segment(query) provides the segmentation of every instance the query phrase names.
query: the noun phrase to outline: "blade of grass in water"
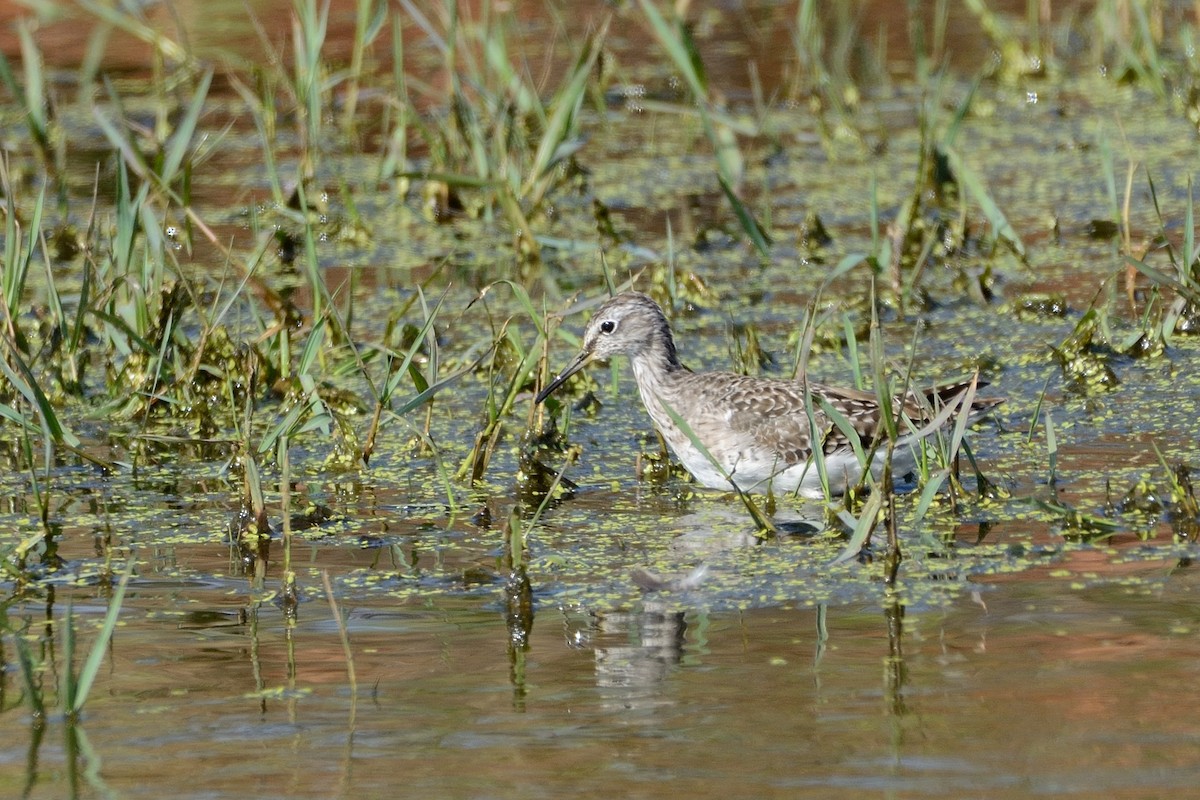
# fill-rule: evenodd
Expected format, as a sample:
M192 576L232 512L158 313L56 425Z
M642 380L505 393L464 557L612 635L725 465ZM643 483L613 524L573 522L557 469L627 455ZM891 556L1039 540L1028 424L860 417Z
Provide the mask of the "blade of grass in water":
M951 471L949 467L943 467L930 475L926 482L913 515L912 527L924 533L922 523L927 512L938 492L949 477Z
M78 676L70 709L71 714L77 715L84 707L116 626L127 587L136 565L136 551L130 553L124 570L110 601L100 633L94 642L84 665ZM68 614L68 627L72 624Z
M1144 274L1157 284L1170 287L1189 301L1195 303L1200 292L1200 282L1192 272L1196 267L1196 259L1192 184L1190 174L1188 178L1188 188L1185 206L1184 235L1181 252L1177 253L1168 234L1168 226L1160 208L1158 193L1152 176L1147 170L1147 181L1159 229L1159 235L1164 243L1168 256L1175 268L1175 277L1168 277L1140 261L1127 256L1126 263ZM1155 279L1156 274L1163 277ZM1165 334L1171 333L1166 329Z
M0 404L0 418L3 418L24 429L30 433L36 433L40 431L38 427L29 421L29 419L14 408L5 404Z
M949 146L945 151L948 160L960 183L974 199L983 211L995 237L1006 242L1019 257L1025 258L1026 250L1022 240L988 190L982 178L968 165L955 148Z
M840 554L831 561L829 566L834 566L848 562L858 556L866 545L878 521L879 514L883 506L884 492L876 491L870 494L857 520L847 511L839 512L839 518L852 529L851 537Z
M1144 275L1155 284L1163 287L1167 287L1175 291L1189 301L1195 303L1200 303L1200 289L1184 283L1172 276L1148 265L1143 261L1127 255L1123 259L1126 264Z
M804 410L807 423L809 442L813 443L811 461L806 469L815 468L826 502L831 503L833 499L823 448L818 444L823 441L825 433L818 423L812 393L806 389L804 393ZM802 326L802 333L798 347L794 377L807 385L807 368L817 325L816 310L821 294L820 288L810 302Z
M573 151L568 148L570 136L578 110L583 100L586 87L594 66L601 53L608 26L607 18L600 29L591 36L585 49L577 61L570 78L552 102L553 110L547 122L521 193L524 197L529 197L535 207L540 203L546 187L545 179L556 164Z
M968 386L956 404L959 409L952 435L949 450L949 460L954 459L960 451L967 427L970 421L970 412L975 400L979 377L978 371L973 376Z
M353 730L354 711L356 707L357 689L357 682L353 654L345 621L337 602L334 594L328 570L322 570L322 581L328 603L338 631L340 641L342 645L351 697L351 709L350 726Z
M5 216L4 269L0 269L0 288L6 316L20 340L20 333L16 328L15 315L21 308L26 283L40 232L44 209L45 193L44 184L39 190L29 222L23 226L16 204L17 190L11 179L8 156L0 154L0 187L3 191ZM22 228L29 230L27 236Z
M37 669L34 663L30 647L24 636L16 636L15 641L22 680L26 695L29 699L31 710L35 725L44 725L46 714L44 694L40 683L36 678Z
M1181 266L1181 281L1187 285L1200 289L1200 264L1197 263L1200 258L1200 247L1196 245L1193 185L1192 178L1189 173L1187 184L1187 193L1185 209L1183 250L1184 262Z
M868 465L867 456L862 447L860 436L847 417L836 408L823 396L817 396L816 399L822 413L830 419L841 433L845 436L851 446L860 466L865 469Z
M777 534L778 530L768 515L763 512L749 495L736 484L723 466L696 435L687 422L670 406L664 403L663 406L667 413L693 446L697 449L730 484L749 513L757 528L761 532L773 536Z
M342 128L347 131L353 131L366 50L384 27L388 11L388 2L379 0L355 0L355 22L351 58L348 70L348 82L345 93L342 121Z
M388 145L380 162L379 176L381 180L407 169L409 164L408 154L409 126L414 119L408 88L408 81L405 68L404 33L404 15L392 14L391 21L392 66L392 79L395 95L395 109L397 117L392 127ZM408 181L402 181L398 187L398 194L406 194ZM419 115L415 121L419 121Z
M272 120L275 116L274 101L270 91L260 94L253 91L235 76L230 76L230 83L246 104L261 140L264 172L270 185L275 206L285 213L289 211L276 159Z
M0 51L0 82L8 91L13 98L21 98L24 94L19 83L17 81L11 65L7 57Z
M476 439L475 444L459 471L459 478L469 475L472 485L480 479L500 438L503 428L503 421L510 411L527 378L536 367L544 349L543 344L546 335L540 324L532 346L526 347L515 329L509 324L510 320L505 323L495 342L507 341L517 355L518 361L511 373L499 404L495 402L494 386L489 389L487 411L487 423Z
M1057 461L1057 445L1053 422L1051 413L1047 410L1045 417L1045 430L1048 459L1048 476L1047 483L1052 486L1056 483Z
M173 183L195 136L197 125L208 98L208 92L213 75L213 69L209 68L203 75L193 94L192 101L184 115L177 124L174 131L166 143L164 156L159 175L161 182L168 186Z
M25 81L24 93L14 95L23 98L22 108L25 114L29 131L44 153L48 149L50 139L46 101L47 95L44 80L44 71L41 53L33 39L30 20L23 16L18 19L16 27L20 44Z
M872 278L870 299L871 315L869 335L869 361L872 371L876 397L878 404L880 421L888 441L898 441L898 423L893 405L893 393L890 389L885 358L881 325L878 314L878 304L875 291L876 281Z
M330 5L329 0L325 0L318 11L316 0L294 0L292 32L293 50L293 87L301 113L299 117L299 132L303 137L301 178L311 177L315 168L314 157L318 150L323 112L323 104L326 91L323 70L322 51L326 38Z
M384 385L383 390L380 394L380 404L387 405L401 382L409 373L409 367L419 352L423 343L430 333L439 312L449 291L448 286L438 298L402 359L400 366L390 371L390 375Z
M152 46L168 59L184 65L191 64L191 56L184 48L127 11L131 4L110 5L91 0L75 0L78 4L94 16L131 36Z
M718 180L743 230L763 258L769 257L770 240L763 228L737 194L744 168L743 159L737 145L736 137L715 118L708 92L707 79L696 45L686 27L679 21L667 22L653 0L637 0L658 42L666 51L693 95L703 128L713 150L716 162Z
M732 208L742 228L763 258L768 257L770 252L771 239L750 210L738 196L723 175L718 175L718 180L721 188Z
M47 441L45 442L47 461L49 466L52 443L64 443L73 447L79 447L80 441L60 419L56 411L12 342L4 335L3 343L8 351L8 359L0 358L0 370L8 379L12 385L38 412ZM9 359L15 365L15 369L9 365Z

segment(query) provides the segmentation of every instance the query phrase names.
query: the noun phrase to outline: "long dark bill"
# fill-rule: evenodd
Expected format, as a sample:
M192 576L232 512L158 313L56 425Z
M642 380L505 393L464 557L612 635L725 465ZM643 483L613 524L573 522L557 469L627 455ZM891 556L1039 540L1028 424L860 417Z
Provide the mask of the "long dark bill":
M543 402L552 393L589 362L591 353L583 352L566 368L556 377L548 383L536 397L535 402L539 404Z

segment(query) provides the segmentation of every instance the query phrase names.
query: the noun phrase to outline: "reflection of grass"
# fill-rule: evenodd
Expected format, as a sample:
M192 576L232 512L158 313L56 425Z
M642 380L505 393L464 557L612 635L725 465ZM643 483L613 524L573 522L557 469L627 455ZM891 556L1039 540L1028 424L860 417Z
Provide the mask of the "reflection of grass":
M52 625L56 634L40 640L29 637L29 631L15 633L14 638L24 697L32 716L31 765L36 765L36 756L48 724L53 721L52 712L57 711L65 725L66 749L66 768L70 782L74 786L83 778L97 794L113 796L98 772L99 759L91 747L83 725L83 713L104 661L110 653L110 646L117 624L126 590L136 564L135 554L131 553L109 600L105 617L81 667L76 666L76 643L79 621L70 602L61 620ZM52 701L47 696L46 678L57 674L59 678ZM36 769L31 769L28 775L27 795L37 778ZM61 662L55 658L56 638L61 650Z
M83 710L115 629L125 593L136 562L135 556L131 554L110 600L101 629L81 670L75 674L73 663L75 626L70 607L67 612L64 628L64 658L66 665L64 676L65 684L62 695L63 704L72 718L77 717Z
M71 723L76 723L86 704L115 630L125 593L136 562L135 558L131 555L108 604L108 608L100 630L89 651L82 668L77 670L75 661L78 620L69 604L61 624L63 665L60 684L55 695L55 702ZM40 662L24 635L15 637L21 673L30 708L36 719L45 720L48 708L42 679L47 665Z

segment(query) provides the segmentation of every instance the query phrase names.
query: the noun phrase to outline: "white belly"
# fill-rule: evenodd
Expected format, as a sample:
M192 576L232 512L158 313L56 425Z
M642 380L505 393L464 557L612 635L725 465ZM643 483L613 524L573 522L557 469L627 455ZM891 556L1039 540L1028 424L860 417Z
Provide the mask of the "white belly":
M697 482L706 487L729 491L732 483L746 493L773 493L777 495L797 494L803 497L821 499L824 495L818 468L812 461L781 469L779 464L746 452L725 454L720 469L688 441L672 442L668 441L672 451ZM825 466L832 494L840 494L860 481L863 470L854 452L839 452L825 457ZM899 478L910 472L915 464L914 442L904 442L894 450L892 476ZM872 475L877 480L882 478L885 454L878 451L871 464Z

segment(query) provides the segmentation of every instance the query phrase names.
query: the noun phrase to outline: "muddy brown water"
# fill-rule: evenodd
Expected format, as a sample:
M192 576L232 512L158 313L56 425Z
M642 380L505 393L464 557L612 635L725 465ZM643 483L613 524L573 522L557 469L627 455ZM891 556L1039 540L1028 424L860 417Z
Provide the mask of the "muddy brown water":
M1154 177L1170 236L1180 239L1189 170L1195 162L1196 128L1146 91L1069 71L1025 84L985 81L959 142L1029 248L1028 260L970 254L928 275L931 306L885 323L888 354L902 366L916 334L915 370L922 381L960 376L979 364L1007 403L968 439L983 472L1002 492L952 509L943 499L917 524L915 490L900 497L900 530L906 557L896 592L885 589L879 562L832 565L845 539L811 531L750 545L750 523L736 500L674 479L659 487L636 477L633 453L654 449L626 369L593 369L600 409L572 414L571 437L584 451L568 475L580 490L549 510L528 536L532 612L514 621L505 580L503 522L517 497L519 419L475 491L455 484L452 508L435 458L411 446L412 428L393 422L369 468L341 473L324 467L328 446L312 439L293 448L296 504L322 503L330 519L298 532L291 556L303 598L293 625L277 605L283 545L276 539L256 566L226 536L241 491L220 448L173 453L166 445L135 474L105 474L69 458L54 472L52 516L61 566L24 591L5 581L5 621L38 648L48 698L66 670L61 637L69 603L85 655L107 610L112 571L138 561L110 647L77 727L52 707L43 728L33 722L11 633L2 638L0 795L7 797L815 797L1183 797L1200 781L1194 666L1200 653L1193 521L1154 512L1103 517L1105 506L1147 481L1159 498L1170 494L1161 461L1200 467L1200 345L1179 336L1158 359L1109 358L1122 384L1110 392L1069 391L1051 354L1105 285L1119 295L1125 271L1110 242L1088 236L1089 222L1109 215L1101 152L1111 146L1122 179L1129 153ZM782 158L765 142L750 143L749 187L769 199L777 240L770 264L705 225L728 220L701 135L676 115L617 108L593 128L582 158L629 243L663 255L669 219L682 272L700 275L708 292L674 318L684 361L700 369L729 367L729 330L750 323L783 370L791 360L797 322L830 265L870 246L869 185L877 181L881 209L892 215L911 185L919 139L902 3L865 3L859 17L868 36L886 36L892 85L865 100L863 143L827 142L807 110L780 109ZM363 328L373 332L442 258L450 258L446 352L468 353L493 322L471 303L477 287L513 273L504 230L460 220L456 234L422 220L418 202L362 182L355 200L373 230L369 248L323 247L327 284L342 285L353 271ZM712 11L699 33L713 78L736 102L750 97L744 64L753 57L768 86L786 72L793 4L749 3ZM268 196L251 136L229 138L195 193L231 237L246 235L239 213ZM148 4L148 17L168 30L182 24L198 51L256 53L239 4ZM432 436L451 471L463 460L478 428L487 382L473 378L436 400ZM0 474L2 548L40 531L27 472ZM956 10L948 27L952 63L969 77L949 82L947 115L989 52L976 20ZM596 256L547 248L544 266L560 291L603 292ZM51 67L74 69L87 31L68 17L38 30ZM75 419L86 448L122 455L137 426ZM639 77L657 68L637 60L651 39L624 11L612 33L615 49ZM551 236L588 241L587 200L565 197ZM956 272L994 266L996 299L983 305L964 298ZM796 234L808 210L818 212L835 239L824 254L805 251ZM1159 230L1145 181L1135 178L1131 220L1140 241ZM831 290L835 332L866 289L857 272ZM632 578L642 568L675 580L704 565L693 587L646 594ZM1098 536L1035 503L1049 498L1115 524ZM851 381L844 352L817 351L811 369L825 382ZM1066 304L1065 316L1017 314L1012 307L1033 293L1052 293ZM249 3L283 48L288 3ZM341 636L322 583L326 575L345 621L357 690L352 692ZM347 45L351 3L333 3L330 52ZM522 32L534 39L550 25L534 4L517 4ZM146 60L124 41L109 64L135 79ZM330 175L369 176L374 165L330 154ZM1138 327L1117 298L1110 307L1118 339ZM1048 410L1058 445L1053 486L1044 420ZM96 132L80 124L80 152L106 149ZM580 30L607 7L597 3L565 23ZM91 166L71 182L90 201ZM1027 3L993 4L1019 22ZM618 265L629 272L654 261L632 255ZM518 306L493 292L499 319ZM551 358L566 364L568 345L556 340ZM785 502L785 513L813 516L801 502ZM682 247L701 231L708 247Z

